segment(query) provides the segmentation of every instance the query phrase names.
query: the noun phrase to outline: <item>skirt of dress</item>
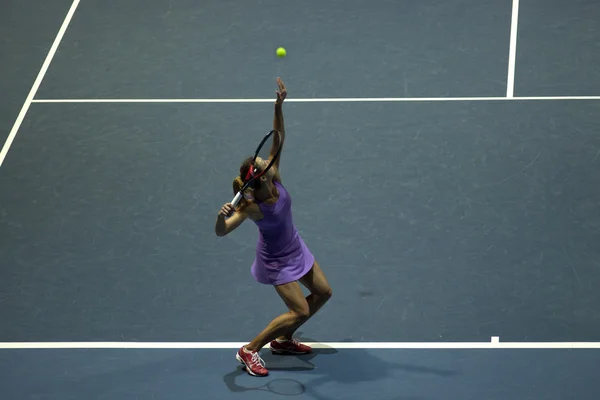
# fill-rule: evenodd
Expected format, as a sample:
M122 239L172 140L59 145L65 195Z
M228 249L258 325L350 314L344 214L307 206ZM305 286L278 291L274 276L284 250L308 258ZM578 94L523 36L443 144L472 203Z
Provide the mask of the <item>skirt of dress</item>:
M314 263L315 259L313 255L299 235L297 235L295 240L284 253L273 256L264 253L257 249L256 256L251 268L252 275L259 283L271 285L280 285L296 281L300 279L310 271Z

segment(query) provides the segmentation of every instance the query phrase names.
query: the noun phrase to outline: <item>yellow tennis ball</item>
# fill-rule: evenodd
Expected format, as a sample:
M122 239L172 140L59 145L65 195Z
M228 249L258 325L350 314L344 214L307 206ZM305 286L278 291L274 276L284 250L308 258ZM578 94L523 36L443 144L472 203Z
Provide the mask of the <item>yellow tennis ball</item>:
M286 53L286 49L282 47L279 47L276 52L277 56L280 57L285 57L287 52Z

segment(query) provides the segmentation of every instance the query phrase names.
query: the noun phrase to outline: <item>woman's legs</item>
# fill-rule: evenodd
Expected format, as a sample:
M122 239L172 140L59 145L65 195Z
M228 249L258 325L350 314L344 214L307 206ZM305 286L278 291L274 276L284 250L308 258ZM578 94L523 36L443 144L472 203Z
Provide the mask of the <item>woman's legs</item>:
M326 278L317 261L315 261L310 271L303 277L299 280L311 293L305 298L300 285L296 282L292 282L284 285L274 286L277 292L288 308L288 312L277 317L269 323L265 329L254 338L245 348L250 351L258 351L268 343L275 338L283 340L291 339L294 332L320 309L332 297L332 290Z
M277 292L289 309L289 312L283 314L277 317L268 324L245 348L250 351L258 351L273 339L284 334L289 331L295 329L307 320L310 315L310 306L303 294L301 287L297 282L292 282L287 284L275 286Z
M245 365L250 374L263 376L268 373L258 353L266 344L276 339L287 340L291 339L294 332L320 309L331 297L332 291L318 263L315 261L310 271L299 281L310 290L311 294L305 298L298 281L274 287L290 311L275 318L248 344L239 350L236 358ZM283 346L279 344L273 351L298 354L310 351L310 347L294 343L290 346Z
M277 339L284 340L291 340L294 332L304 323L320 310L325 303L332 297L332 290L326 278L317 261L315 261L310 271L298 281L301 283L311 292L305 299L309 308L309 312L307 318L299 325L291 327L280 335Z

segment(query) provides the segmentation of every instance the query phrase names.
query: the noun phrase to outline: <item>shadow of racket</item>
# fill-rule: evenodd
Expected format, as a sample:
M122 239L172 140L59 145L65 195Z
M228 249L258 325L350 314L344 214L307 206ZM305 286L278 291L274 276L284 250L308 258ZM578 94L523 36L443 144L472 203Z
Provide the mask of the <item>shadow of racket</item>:
M236 378L247 373L242 365L234 371L224 376L223 378L226 385L230 391L238 393L252 391L264 391L269 392L283 396L297 396L306 392L306 388L304 384L296 380L287 378L279 378L271 379L267 377L263 378L252 378L258 381L256 385L241 385L236 382ZM268 379L268 382L261 384L264 379Z

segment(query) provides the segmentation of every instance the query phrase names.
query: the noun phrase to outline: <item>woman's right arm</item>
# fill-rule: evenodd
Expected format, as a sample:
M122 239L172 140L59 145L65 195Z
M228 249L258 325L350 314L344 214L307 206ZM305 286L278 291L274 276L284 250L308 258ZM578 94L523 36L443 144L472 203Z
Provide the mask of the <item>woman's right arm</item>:
M234 211L234 210L231 204L227 203L221 209L218 214L215 226L215 232L217 236L224 236L228 234L234 230L244 222L248 215L244 210L240 210Z

